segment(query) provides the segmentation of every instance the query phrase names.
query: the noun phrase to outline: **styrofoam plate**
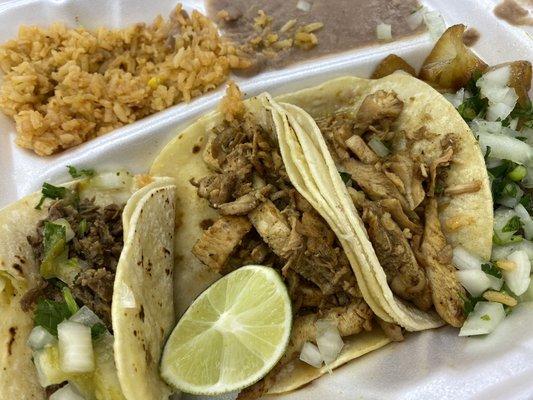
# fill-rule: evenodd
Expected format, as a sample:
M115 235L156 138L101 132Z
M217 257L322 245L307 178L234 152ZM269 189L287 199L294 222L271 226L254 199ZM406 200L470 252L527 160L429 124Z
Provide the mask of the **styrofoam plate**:
M282 397L289 399L369 399L533 399L533 304L523 304L491 336L480 338L457 338L457 330L449 328L409 335L404 342L392 344L343 367L300 390ZM137 172L145 171L155 156L170 138L202 114L215 107L224 91L220 89L186 104L181 104L52 157L42 158L14 145L14 123L0 114L0 207L38 189L44 180L57 182L68 179L65 165L97 166L99 170L125 167ZM34 24L46 26L58 20L74 26L77 21L85 27L112 26L117 27L140 21L150 22L157 14L167 15L177 2L170 0L13 0L0 2L0 42L13 38L20 24ZM367 77L378 61L393 51L418 68L432 46L428 35L417 37L385 45L357 50L304 63L279 71L266 72L248 79L236 79L244 92L249 96L265 91L276 95L317 84L334 77L350 74ZM498 0L424 0L423 4L440 12L448 24L463 23L475 28L481 33L481 38L474 48L490 65L520 59L533 60L533 28L515 28L494 17L491 11ZM184 0L185 8L204 10L203 1Z

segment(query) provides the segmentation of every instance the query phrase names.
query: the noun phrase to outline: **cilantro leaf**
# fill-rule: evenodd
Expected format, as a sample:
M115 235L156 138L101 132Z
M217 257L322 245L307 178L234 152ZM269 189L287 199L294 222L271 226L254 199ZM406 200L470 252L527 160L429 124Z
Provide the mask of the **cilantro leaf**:
M504 227L503 226L502 232L514 232L518 231L521 227L522 225L520 219L517 215L515 215L508 221Z
M94 169L82 169L78 170L76 167L69 165L67 167L70 175L74 178L79 178L84 176L87 177L92 177L96 174Z
M351 176L350 173L344 172L339 172L340 175L343 182L346 184L351 180Z
M480 318L482 319L480 320L489 321L491 320L491 317L487 314L482 315Z
M502 277L502 273L501 270L494 265L490 263L483 263L481 267L483 271L484 272L489 275L491 275L497 278L501 278Z
M532 195L531 193L527 193L520 199L519 203L523 205L530 215L533 214L533 200Z
M65 303L66 303L70 313L73 315L74 314L79 310L79 308L73 295L69 288L65 285L62 289L62 292Z
M464 302L463 308L465 316L467 316L473 311L475 306L478 302L483 300L482 296L476 297L471 297L471 296L467 294L465 298L462 294L460 295Z
M98 322L91 327L91 335L93 340L98 338L99 337L104 333L105 333L107 329L104 324Z
M40 209L46 198L57 199L64 198L68 190L64 187L55 186L46 182L44 182L42 186L42 191L41 189L42 196L39 202L35 207L35 209Z
M480 95L475 95L465 100L457 109L459 113L467 123L471 121L478 116L481 116L485 114L488 107L488 100L485 98L481 98Z
M513 110L510 115L511 118L519 118L522 125L529 128L533 128L533 105L529 99L525 105L517 104Z
M53 223L47 220L44 224L43 234L44 238L44 255L40 267L40 274L46 279L57 277L58 264L68 261L68 248L66 242L66 230L64 226Z
M66 303L64 302L57 302L45 299L42 299L38 301L34 317L34 322L35 326L41 326L47 330L51 334L57 337L57 325L72 315Z

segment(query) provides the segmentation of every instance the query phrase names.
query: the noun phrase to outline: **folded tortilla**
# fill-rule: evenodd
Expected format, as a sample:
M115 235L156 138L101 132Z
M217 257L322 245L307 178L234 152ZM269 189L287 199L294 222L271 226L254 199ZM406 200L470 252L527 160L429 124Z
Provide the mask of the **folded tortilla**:
M163 345L175 321L172 293L174 209L175 205L175 186L170 178L156 178L139 190L133 188L126 194L128 199L122 214L124 243L116 269L111 313L113 336L107 335L95 348L95 358L105 360L106 370L98 371L101 375L79 380L75 386L87 399L94 398L123 399L168 398L172 390L159 378L159 360ZM36 369L32 361L32 351L26 343L33 326L33 310L25 311L21 308L21 300L28 290L35 288L42 279L39 272L40 266L26 237L33 235L39 221L47 217L50 202L45 203L41 210L34 209L42 194L34 193L0 210L0 312L2 316L0 323L0 380L4 382L0 398L8 400L15 399L46 399L45 389L40 385ZM115 200L112 192L95 188L86 192L87 198L94 198L94 204L104 207ZM85 185L86 181L82 180L62 185L70 190ZM102 354L98 349L104 349L109 354ZM114 363L108 360L114 357Z

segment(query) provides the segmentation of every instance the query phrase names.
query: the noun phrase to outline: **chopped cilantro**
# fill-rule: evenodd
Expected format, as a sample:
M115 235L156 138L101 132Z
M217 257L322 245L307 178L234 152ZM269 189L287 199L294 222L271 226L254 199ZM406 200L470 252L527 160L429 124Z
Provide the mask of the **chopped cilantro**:
M521 227L522 225L520 219L517 215L515 215L508 221L504 227L503 226L502 232L514 232L518 231Z
M490 263L483 263L481 267L484 272L489 275L491 275L497 278L501 278L502 277L502 273L501 270L494 265Z
M70 166L67 166L69 173L73 178L79 178L84 176L87 177L92 177L96 174L94 169L82 169L78 170L76 167L72 166L68 165Z
M510 115L511 118L519 118L522 125L529 128L533 128L533 104L529 99L524 106L517 104L513 110Z
M487 161L490 156L492 150L491 146L487 146L485 155L484 156L485 162Z
M492 186L491 186L493 198L495 202L506 197L516 197L519 192L518 190L519 186L509 177L513 175L513 171L520 165L508 160L502 160L501 164L495 167L488 169L489 175L491 179Z
M66 230L64 226L52 223L47 220L44 224L43 236L44 234L44 256L40 268L40 274L46 279L56 277L57 263L68 260L68 250L66 242Z
M92 339L96 339L101 336L105 331L106 333L106 326L101 323L95 323L91 328L91 333Z
M501 239L495 232L493 235L493 244L500 245L504 245L513 243L517 243L523 241L523 237L515 235L511 236L509 239L505 240Z
M472 96L464 101L457 109L458 111L465 121L470 122L475 118L479 116L483 117L487 111L488 105L488 100L485 98L481 98L480 89L476 85L477 80L481 77L482 74L481 71L474 71L470 79L465 87L472 95Z
M480 317L480 318L485 321L490 321L491 319L491 317L487 314L485 314Z
M88 224L86 219L82 219L79 224L78 227L78 232L80 236L83 236L86 232L88 228Z
M42 186L42 191L41 189L42 196L39 202L35 207L35 209L40 209L46 198L57 199L64 198L68 190L64 187L55 186L46 182Z
M345 172L339 172L341 178L346 185L351 179L351 175L349 173Z
M532 195L531 193L527 193L520 199L519 203L523 205L530 215L533 214L533 200Z
M467 316L473 311L475 306L478 302L483 300L482 296L478 297L471 297L471 296L467 294L466 297L461 294L460 295L464 302L464 304L463 308L465 316Z
M62 291L63 297L71 314L75 314L79 309L79 308L72 293L66 284L62 289Z
M58 302L50 300L42 299L38 301L36 310L34 316L34 324L37 326L41 326L47 330L48 332L57 337L57 325L72 315L69 308L65 302Z

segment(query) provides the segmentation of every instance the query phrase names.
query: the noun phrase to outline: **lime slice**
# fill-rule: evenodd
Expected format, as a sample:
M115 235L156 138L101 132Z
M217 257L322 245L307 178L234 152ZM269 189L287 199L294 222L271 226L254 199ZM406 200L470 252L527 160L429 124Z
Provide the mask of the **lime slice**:
M212 395L237 390L248 386L256 382L268 373L282 356L286 348L291 331L292 315L290 301L285 285L276 271L268 267L252 265L240 268L220 279L200 295L181 318L168 340L163 353L161 365L161 375L167 382L183 392L198 394Z

